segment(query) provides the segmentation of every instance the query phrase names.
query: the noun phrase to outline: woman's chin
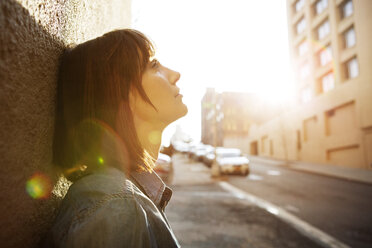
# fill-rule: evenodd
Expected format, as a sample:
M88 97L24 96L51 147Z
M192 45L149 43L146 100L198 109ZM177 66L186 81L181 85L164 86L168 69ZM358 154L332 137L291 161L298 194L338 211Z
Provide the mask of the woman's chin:
M183 108L182 115L178 118L185 117L183 116L187 115L188 111L188 107L184 104L183 103Z
M175 113L171 119L171 122L170 120L169 124L183 117L188 113L188 109L186 105L182 104L184 105L179 109L180 110L176 112L178 113Z

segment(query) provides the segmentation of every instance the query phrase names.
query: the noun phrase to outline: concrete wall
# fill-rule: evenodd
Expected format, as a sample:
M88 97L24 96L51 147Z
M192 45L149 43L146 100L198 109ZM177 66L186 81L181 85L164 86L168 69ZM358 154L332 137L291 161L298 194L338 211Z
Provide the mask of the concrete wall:
M58 58L64 46L70 43L79 43L98 36L113 29L126 27L130 26L131 14L131 0L73 0L69 1L61 0L50 1L34 0L1 0L0 5L0 117L0 151L2 163L0 169L1 200L0 215L1 222L0 233L0 243L2 247L36 247L44 233L49 227L53 218L55 209L68 186L68 182L61 180L52 169L52 146L54 119L56 80L58 64ZM47 186L49 181L54 190L52 194L41 199L32 198L26 191L26 182L37 190L37 182L44 182L41 186ZM29 181L36 173L44 175Z

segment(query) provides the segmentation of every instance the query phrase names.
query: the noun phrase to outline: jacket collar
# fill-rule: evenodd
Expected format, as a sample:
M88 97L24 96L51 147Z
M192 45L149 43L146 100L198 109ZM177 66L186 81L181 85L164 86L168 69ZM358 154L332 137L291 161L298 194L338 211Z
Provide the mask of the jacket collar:
M170 199L172 195L172 190L167 186L165 184L161 179L156 173L155 171L147 172L148 171L135 172L131 172L131 176L144 192L154 203L160 209L164 210Z

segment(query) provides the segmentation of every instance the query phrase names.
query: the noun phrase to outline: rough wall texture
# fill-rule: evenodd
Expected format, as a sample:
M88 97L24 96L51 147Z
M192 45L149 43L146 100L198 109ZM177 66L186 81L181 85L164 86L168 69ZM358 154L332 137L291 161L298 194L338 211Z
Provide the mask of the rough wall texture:
M0 247L36 247L46 231L50 226L57 206L68 186L68 182L61 180L54 171L51 163L52 159L52 144L53 136L56 81L58 65L58 58L64 46L71 43L79 43L96 37L113 29L126 27L130 26L131 12L131 0L125 0L18 0L0 0L0 7L0 151L1 157L0 178L1 194L0 217L1 221L0 232ZM45 199L34 199L26 191L26 182L36 173L43 173L55 189L51 195Z

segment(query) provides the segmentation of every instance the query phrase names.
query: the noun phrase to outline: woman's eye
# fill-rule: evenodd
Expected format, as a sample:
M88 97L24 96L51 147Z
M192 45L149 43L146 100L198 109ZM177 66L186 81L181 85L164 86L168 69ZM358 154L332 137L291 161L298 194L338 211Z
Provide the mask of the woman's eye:
M158 60L154 59L153 61L152 59L152 68L157 68L159 64Z

